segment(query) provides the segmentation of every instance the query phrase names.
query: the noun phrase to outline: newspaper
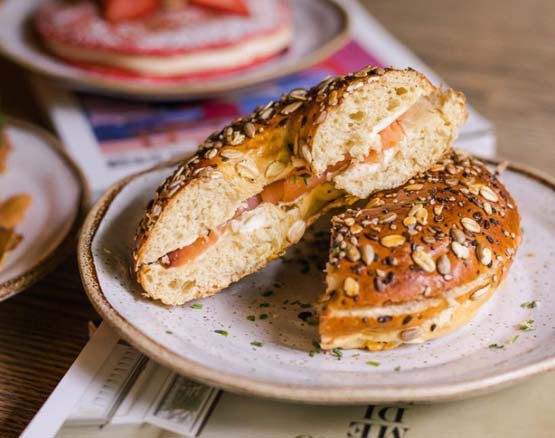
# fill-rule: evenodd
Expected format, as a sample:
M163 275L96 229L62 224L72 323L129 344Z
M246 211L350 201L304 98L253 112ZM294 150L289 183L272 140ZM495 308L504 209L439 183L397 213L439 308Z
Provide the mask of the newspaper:
M223 392L175 374L153 362L119 339L116 333L106 323L102 323L66 375L21 436L25 438L164 438L189 437L212 438L325 438L346 437L369 438L466 438L470 437L493 438L551 438L555 429L555 417L553 413L553 395L555 391L555 372L531 379L522 385L490 395L463 401L426 405L311 406L260 399Z
M143 102L104 97L78 92L71 92L38 78L33 81L34 88L54 125L72 157L82 169L93 192L98 194L112 183L127 175L144 169L180 154L191 154L204 138L233 119L250 112L258 105L278 98L283 93L297 87L309 87L316 84L328 75L339 75L370 65L404 67L410 66L421 71L437 84L443 83L427 66L391 35L355 1L345 0L343 4L349 12L352 22L352 40L343 48L329 58L310 68L249 89L206 100L183 102ZM495 153L495 138L491 124L470 107L469 119L462 129L457 146L484 157L492 157Z

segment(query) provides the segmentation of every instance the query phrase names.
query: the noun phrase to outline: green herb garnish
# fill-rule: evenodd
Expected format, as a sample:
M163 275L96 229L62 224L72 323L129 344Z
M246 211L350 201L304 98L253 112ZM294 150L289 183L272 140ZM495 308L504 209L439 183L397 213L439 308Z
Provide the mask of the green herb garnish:
M250 345L257 347L262 347L263 345L264 344L258 341L252 341Z
M341 348L334 348L333 350L332 348L331 354L339 359L341 358L343 354L341 350Z
M214 332L223 336L228 336L228 332L225 330L214 330Z
M538 302L536 301L531 301L529 302L525 302L520 305L521 308L525 308L532 309L537 307L538 306Z
M194 309L202 309L203 305L199 303L194 303L196 304L192 304L190 307Z
M372 366L377 367L381 365L381 363L376 361L367 361L366 364Z
M268 315L266 314L261 314L260 316L259 314L259 319L262 320L264 320L268 318Z
M518 325L518 329L522 331L533 331L534 329L533 325L534 321L535 320L530 319Z
M498 343L493 343L488 346L488 348L493 349L503 349L504 347L504 345L496 344Z
M256 317L255 315L249 315L245 318L250 321L255 321Z

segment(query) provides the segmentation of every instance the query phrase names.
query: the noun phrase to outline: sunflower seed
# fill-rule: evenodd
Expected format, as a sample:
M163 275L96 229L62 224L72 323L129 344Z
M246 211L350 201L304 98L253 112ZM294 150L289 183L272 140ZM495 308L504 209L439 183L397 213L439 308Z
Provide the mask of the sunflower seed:
M404 187L405 190L408 191L417 191L421 189L422 189L423 185L424 184L418 183L414 184L410 184Z
M262 111L259 116L261 120L267 120L272 116L274 109L271 107Z
M461 259L465 259L469 257L469 248L465 246L464 246L456 241L451 242L451 248L457 257Z
M404 236L398 234L395 234L391 235L385 236L381 238L380 243L384 246L388 248L396 247L402 245L405 241L406 240Z
M403 330L400 334L400 338L404 341L406 342L414 340L419 337L421 332L419 328L410 328L412 329Z
M350 232L353 234L358 234L363 231L363 227L360 225L355 223L355 224L350 227Z
M416 218L412 216L406 216L408 217L404 218L403 223L406 227L414 226L416 223Z
M487 200L494 203L498 202L498 197L496 193L489 187L488 186L482 185L479 190L480 195Z
M374 261L375 256L375 252L373 248L370 244L364 244L360 249L363 262L368 266Z
M346 250L346 254L348 259L352 262L356 262L361 259L361 255L358 249L353 245L348 244Z
M493 212L492 208L490 203L486 201L486 202L483 203L483 208L485 212L489 215L491 215Z
M366 208L371 208L378 207L384 205L384 201L381 198L377 197L375 198L374 198L367 204Z
M312 157L311 152L309 146L305 143L303 143L301 147L301 153L304 159L309 163L312 161Z
M389 223L395 221L396 217L397 219L397 214L393 212L391 212L384 215L379 218L379 223Z
M244 158L244 154L238 150L229 148L226 148L221 151L220 155L225 158L231 160L239 160L243 158Z
M458 243L461 244L465 243L466 239L466 237L463 231L457 228L452 228L450 231L451 238Z
M418 211L423 208L421 204L416 204L412 206L410 211L408 212L408 216L412 216L411 217L415 216Z
M421 208L416 212L415 217L417 222L422 225L426 225L427 224L428 214L428 210L424 208Z
M437 204L439 205L435 205L433 209L434 213L436 216L440 216L443 210L443 204Z
M245 135L241 133L238 131L234 131L232 137L228 141L230 144L236 146L242 143L245 139Z
M289 229L287 234L287 238L290 243L295 243L299 241L302 237L304 233L306 228L306 223L302 220L297 220L297 221L293 223L291 227Z
M421 249L418 249L413 252L411 256L414 263L427 272L434 272L436 269L436 265L433 259L430 254Z
M454 175L458 172L456 167L452 164L448 164L446 167L447 172L452 175Z
M475 233L479 233L481 229L480 225L473 219L466 217L465 217L461 219L461 223L462 225L467 231Z
M287 105L283 108L282 107L281 113L285 115L288 115L294 112L298 109L303 105L303 102L301 101L297 101Z
M436 164L430 168L430 171L433 172L440 172L444 170L445 168L443 164Z
M478 244L476 251L477 256L481 264L488 266L492 261L492 254L493 256L491 249L482 245L483 244Z
M237 171L240 176L251 179L256 179L259 175L260 174L257 168L250 162L246 160L244 160L237 163L236 168Z
M278 161L272 161L268 166L266 169L265 173L265 177L271 179L276 177L282 173L285 170L286 166L282 162Z
M343 285L345 293L347 296L352 297L357 296L359 293L360 288L358 282L354 279L351 277L347 277L344 282L344 285Z
M216 157L218 150L214 148L210 148L212 149L208 149L204 156L206 159L210 160Z
M244 131L247 137L252 138L254 137L256 133L256 129L253 123L249 122L247 123L246 123L244 127Z
M437 263L437 269L440 274L445 275L450 274L451 270L451 264L449 258L445 253L438 258Z
M298 89L294 89L289 92L289 97L295 99L302 100L306 100L306 98L307 90L302 88L296 88Z

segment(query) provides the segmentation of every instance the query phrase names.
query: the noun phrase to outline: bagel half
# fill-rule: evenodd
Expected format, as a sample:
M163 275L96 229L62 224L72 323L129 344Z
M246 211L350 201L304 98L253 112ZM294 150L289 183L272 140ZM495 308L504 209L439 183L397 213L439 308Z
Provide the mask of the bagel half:
M333 206L347 205L355 199L369 196L372 192L397 186L432 165L450 148L466 115L464 97L458 92L434 87L422 74L410 69L404 71L369 67L350 75L326 80L310 90L296 89L210 136L201 146L198 153L175 171L158 190L139 227L136 237L135 264L137 278L147 295L168 304L175 305L210 295L264 266L301 238L305 230L320 214Z
M327 292L321 299L319 330L322 348L367 348L371 350L390 349L404 343L420 343L447 333L468 322L502 282L512 262L521 237L520 218L513 200L501 182L481 162L459 152L452 152L428 171L415 177L400 187L372 195L363 209L352 209L333 218L330 257L327 267Z

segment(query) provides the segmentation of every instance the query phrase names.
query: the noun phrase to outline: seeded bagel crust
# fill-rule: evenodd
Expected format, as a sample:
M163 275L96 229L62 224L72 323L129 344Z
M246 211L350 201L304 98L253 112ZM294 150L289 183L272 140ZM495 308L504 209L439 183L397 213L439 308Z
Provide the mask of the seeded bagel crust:
M333 218L330 257L327 267L327 291L321 298L321 312L319 326L322 348L367 348L371 350L389 349L404 343L420 343L447 333L468 322L493 293L506 276L521 238L520 218L513 199L498 178L479 161L460 152L454 151L429 169L398 188L377 193L369 198L364 208L350 210Z
M428 168L450 148L466 115L464 97L459 93L434 87L423 75L413 70L398 70L369 67L352 74L324 81L310 90L296 89L213 134L201 145L196 155L179 166L157 191L136 233L135 266L138 280L148 295L167 304L181 304L189 300L207 296L267 264L299 239L286 238L292 228L302 231L330 206L347 205L374 192L401 184L415 174ZM295 168L306 168L309 176L325 175L334 167L340 166L321 183L290 205L260 205L252 211L258 213L266 233L235 216L248 199L261 193L264 188L288 175ZM240 236L244 243L234 241L225 232L216 245L199 257L199 263L176 267L164 266L167 254L189 245L230 221L234 223L233 232L240 228L249 230ZM410 110L414 114L403 126L404 136L395 150L370 165L364 161L372 151L381 152L380 132ZM235 257L228 257L226 251L236 252ZM218 253L223 263L216 261Z

